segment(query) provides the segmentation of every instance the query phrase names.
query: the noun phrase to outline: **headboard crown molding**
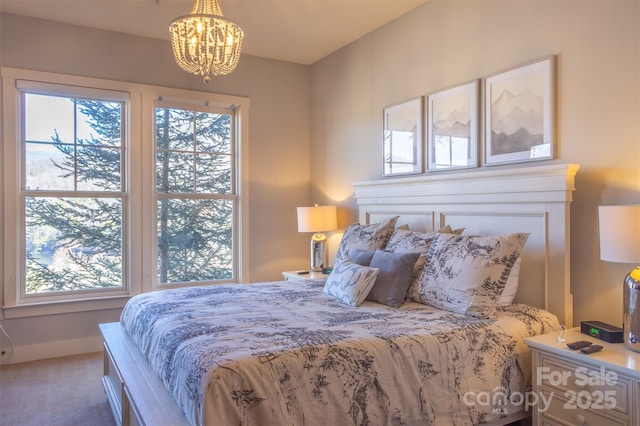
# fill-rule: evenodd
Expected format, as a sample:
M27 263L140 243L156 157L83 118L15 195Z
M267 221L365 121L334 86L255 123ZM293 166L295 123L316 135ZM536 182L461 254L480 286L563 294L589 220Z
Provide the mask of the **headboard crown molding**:
M486 198L487 194L499 194L497 201L502 198L511 202L537 202L542 200L559 202L572 201L572 192L575 188L575 176L579 168L577 164L556 163L546 165L515 168L499 168L477 169L454 173L445 172L400 178L391 178L353 183L358 204L366 198L368 203L374 198L382 195L386 197L405 198L409 201L412 197L429 196L432 202L437 202L439 196L444 200L453 195L458 196L457 203L475 203Z
M464 234L481 235L518 232L527 232L529 236L522 255L520 282L516 302L544 308L557 316L560 322L570 328L573 322L573 303L570 288L570 205L575 187L575 176L579 168L576 164L551 163L543 165L503 168L485 168L459 172L443 172L354 183L355 199L359 207L359 223L373 223L390 216L400 216L398 223L420 232L437 230L446 225L456 228L465 228Z

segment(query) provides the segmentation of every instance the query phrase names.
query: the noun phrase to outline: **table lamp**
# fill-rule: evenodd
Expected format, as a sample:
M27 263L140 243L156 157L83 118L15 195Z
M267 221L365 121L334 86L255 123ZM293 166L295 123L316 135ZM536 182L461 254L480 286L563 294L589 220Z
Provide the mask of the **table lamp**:
M298 232L314 232L310 244L311 271L320 271L326 266L327 260L327 240L326 236L323 232L337 230L337 218L335 206L318 206L317 204L313 207L297 207Z
M623 206L599 206L600 257L603 261L640 264L640 205L625 205ZM623 319L624 341L626 347L636 352L640 352L640 267L635 267L625 278L623 282Z

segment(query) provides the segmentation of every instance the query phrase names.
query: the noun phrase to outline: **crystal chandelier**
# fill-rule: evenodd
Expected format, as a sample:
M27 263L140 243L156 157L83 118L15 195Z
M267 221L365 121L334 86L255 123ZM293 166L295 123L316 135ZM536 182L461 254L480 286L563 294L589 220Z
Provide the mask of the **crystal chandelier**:
M239 26L223 17L222 11L218 0L194 0L190 14L176 18L170 26L171 42L176 62L184 70L191 73L204 76L204 82L209 83L211 79L210 75L225 75L233 71L239 60L243 36L243 31Z

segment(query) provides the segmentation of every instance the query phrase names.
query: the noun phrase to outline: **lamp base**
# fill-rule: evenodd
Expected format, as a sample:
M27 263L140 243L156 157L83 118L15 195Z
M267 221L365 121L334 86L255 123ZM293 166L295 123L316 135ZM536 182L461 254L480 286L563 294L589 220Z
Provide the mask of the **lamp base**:
M310 255L311 263L310 267L311 271L320 272L327 262L327 247L326 243L327 239L325 234L321 233L315 233L312 237L310 243Z
M629 349L636 352L640 352L640 267L637 267L625 277L623 295L623 319L624 341L625 346Z

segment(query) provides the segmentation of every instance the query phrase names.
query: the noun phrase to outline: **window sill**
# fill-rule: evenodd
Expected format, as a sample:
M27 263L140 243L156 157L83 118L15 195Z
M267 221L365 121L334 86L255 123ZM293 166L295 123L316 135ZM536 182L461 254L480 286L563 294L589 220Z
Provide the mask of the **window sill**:
M2 309L4 319L20 318L59 314L115 309L122 309L131 296L125 295L105 298L93 299L86 299L66 301L46 302L20 305L18 306L4 306Z

